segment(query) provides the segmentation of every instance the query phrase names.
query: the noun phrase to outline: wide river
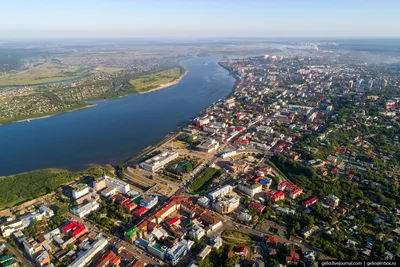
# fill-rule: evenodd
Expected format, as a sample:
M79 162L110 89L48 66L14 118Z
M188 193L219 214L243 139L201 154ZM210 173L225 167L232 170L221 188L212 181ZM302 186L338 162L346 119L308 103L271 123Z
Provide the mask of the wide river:
M167 88L141 95L135 94L119 99L93 102L98 106L62 114L48 118L0 126L0 176L12 174L45 168L63 168L74 171L86 169L90 163L104 164L120 162L136 154L146 147L153 144L178 127L186 123L200 111L219 99L225 97L232 89L234 81L227 71L217 64L218 58L194 58L181 62L189 71L186 76L177 84Z

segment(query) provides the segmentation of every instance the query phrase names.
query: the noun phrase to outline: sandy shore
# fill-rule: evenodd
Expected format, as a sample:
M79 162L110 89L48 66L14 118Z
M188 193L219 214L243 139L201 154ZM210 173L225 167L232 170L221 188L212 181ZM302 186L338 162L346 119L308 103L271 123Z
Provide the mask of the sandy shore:
M148 93L162 89L166 88L179 83L184 76L190 71L186 70L185 73L184 73L176 80L175 81L163 84L153 89L146 91L142 92L138 92L138 94L144 94Z

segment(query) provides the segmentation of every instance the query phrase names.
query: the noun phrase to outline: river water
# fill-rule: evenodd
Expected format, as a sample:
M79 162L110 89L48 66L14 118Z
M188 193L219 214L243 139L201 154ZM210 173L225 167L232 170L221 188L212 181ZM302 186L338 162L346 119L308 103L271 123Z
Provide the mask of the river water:
M218 58L192 58L181 63L189 71L178 84L156 91L141 95L135 94L119 99L94 102L96 106L47 118L0 126L0 176L12 174L45 168L63 168L74 171L85 169L92 163L103 164L112 163L118 163L136 154L149 145L153 144L178 127L186 123L200 111L219 99L225 97L232 89L234 81L227 71L218 65Z

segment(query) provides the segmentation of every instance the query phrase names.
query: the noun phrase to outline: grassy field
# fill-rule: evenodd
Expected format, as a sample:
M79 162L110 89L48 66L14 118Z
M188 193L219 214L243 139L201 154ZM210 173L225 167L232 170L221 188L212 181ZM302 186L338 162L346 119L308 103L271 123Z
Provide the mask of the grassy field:
M173 68L146 75L130 80L130 82L134 87L135 91L142 93L150 90L155 89L161 86L165 86L172 85L172 83L178 80L182 75L180 68L176 67L177 68Z
M36 62L36 65L32 67L26 67L26 69L19 71L14 71L0 74L0 86L22 85L31 85L63 81L78 78L90 73L92 70L92 68L83 66L81 67L69 68L63 64L52 62L49 60L41 60Z
M250 236L244 233L237 231L227 230L222 233L222 238L227 242L237 245L245 245L243 246L253 245L254 243L254 242Z

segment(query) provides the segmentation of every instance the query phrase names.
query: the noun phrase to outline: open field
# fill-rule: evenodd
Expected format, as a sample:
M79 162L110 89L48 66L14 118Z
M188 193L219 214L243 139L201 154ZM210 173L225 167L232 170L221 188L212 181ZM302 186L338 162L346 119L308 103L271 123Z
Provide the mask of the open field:
M19 71L14 71L0 74L0 86L14 86L33 85L47 83L64 81L78 78L88 74L92 71L92 68L87 66L80 66L78 67L68 66L48 60L41 60L43 59L37 61L35 66L31 67L26 67L26 69Z
M135 91L139 93L143 93L153 89L165 87L172 85L181 78L182 74L183 75L180 68L176 67L177 68L173 68L146 75L130 80L130 82L134 87Z

